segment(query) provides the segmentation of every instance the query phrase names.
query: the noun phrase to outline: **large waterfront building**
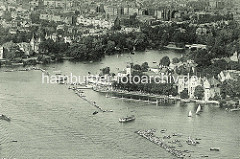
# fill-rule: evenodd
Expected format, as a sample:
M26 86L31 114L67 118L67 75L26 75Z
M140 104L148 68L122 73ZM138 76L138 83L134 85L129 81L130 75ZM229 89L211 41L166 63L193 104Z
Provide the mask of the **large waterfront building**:
M190 77L190 79L185 78L187 77L181 76L180 75L178 82L178 93L180 94L183 90L187 89L188 90L188 94L190 99L194 99L196 98L195 95L196 87L198 86L202 86L204 90L204 96L203 100L205 100L207 101L215 97L220 95L220 90L219 86L220 82L216 79L214 77L210 78L198 78L195 76Z

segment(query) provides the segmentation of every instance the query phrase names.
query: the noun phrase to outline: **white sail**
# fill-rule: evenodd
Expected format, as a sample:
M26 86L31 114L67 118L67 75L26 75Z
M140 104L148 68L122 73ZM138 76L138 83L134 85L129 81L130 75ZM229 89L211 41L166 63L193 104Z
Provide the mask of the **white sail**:
M196 114L198 114L201 110L201 106L199 105L197 109Z
M189 111L188 117L192 117L192 113L193 112Z

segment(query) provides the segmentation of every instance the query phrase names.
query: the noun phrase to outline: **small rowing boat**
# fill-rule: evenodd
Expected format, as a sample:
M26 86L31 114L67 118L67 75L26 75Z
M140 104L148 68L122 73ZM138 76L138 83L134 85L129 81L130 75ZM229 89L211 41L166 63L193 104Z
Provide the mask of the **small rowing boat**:
M5 115L2 114L0 117L1 120L4 120L10 122L12 120L10 118Z

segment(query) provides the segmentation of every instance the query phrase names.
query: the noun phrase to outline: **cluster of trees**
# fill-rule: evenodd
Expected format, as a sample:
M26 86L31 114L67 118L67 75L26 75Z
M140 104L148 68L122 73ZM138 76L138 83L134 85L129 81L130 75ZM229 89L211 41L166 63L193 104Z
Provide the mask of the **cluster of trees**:
M17 31L16 34L10 34L9 32L9 28L4 28L0 26L0 45L2 45L3 44L11 41L15 43L28 42L30 41L31 37L31 32L25 32L27 31L21 32Z
M99 37L93 36L84 37L79 41L72 44L69 48L67 52L67 55L81 60L90 60L95 61L100 59L106 55L110 55L123 52L126 51L132 51L134 47L138 50L144 50L147 46L147 41L143 33L130 33L132 34L116 33L114 32L109 34L103 35Z
M1 17L1 18L6 20L7 21L11 21L12 19L11 15L11 11L7 11L9 10L5 11L4 11Z
M145 63L142 63L142 65L137 64L133 65L133 63L131 67L135 70L142 73L145 72L147 72L149 67L149 66L147 62L143 62Z
M74 41L72 45L66 44L63 43L63 38L58 38L56 43L51 40L44 40L46 35L51 35L52 33L56 33L62 37L67 35L68 30L67 26L59 30L56 29L58 24L52 21L48 22L43 20L42 21L37 22L41 24L41 27L33 26L30 28L30 32L18 32L18 30L16 35L9 34L8 29L0 28L0 45L10 41L17 43L26 42L30 42L33 35L40 38L45 41L40 44L40 52L47 54L52 53L58 55L58 56L66 54L68 56L75 57L73 58L84 60L91 60L95 61L101 59L105 54L109 55L118 53L126 51L134 51L134 47L138 52L144 50L148 45L147 38L145 34L136 32L128 34L118 32L114 31L109 31L109 33L105 35L97 36L93 36L83 37L79 40ZM38 13L33 12L31 16L32 20L34 19L38 20ZM72 35L77 31L73 29Z
M101 74L104 75L109 75L110 73L110 67L106 67L101 69Z
M189 24L181 24L181 25L174 23L170 24L161 24L154 27L149 26L151 25L145 24L141 25L142 31L147 37L149 41L150 46L153 48L161 48L161 47L166 45L170 42L175 42L179 44L190 43L196 43L196 30L197 28L193 26L189 26Z
M4 47L4 58L11 60L14 60L16 58L21 58L24 54L25 53L21 50L20 49L16 44L11 41L11 42L4 43L2 46Z
M33 11L32 13L31 11L30 18L33 24L34 23L39 23L40 21L40 12L38 11Z
M101 39L96 39L92 37L87 37L83 39L82 40L82 41L78 43L73 43L69 48L67 51L66 55L72 57L73 57L77 60L81 60L96 61L100 59L104 56L103 47L103 45Z
M188 99L189 97L188 93L188 89L184 89L180 94L180 98L183 99Z
M205 49L201 49L193 51L191 51L187 53L181 58L180 59L176 58L173 59L173 63L184 62L188 59L194 60L195 61L197 65L195 69L195 73L199 76L206 77L213 77L213 76L217 77L217 76L221 71L226 70L240 70L240 64L237 62L231 61L227 62L224 58L233 55L234 51L236 51L240 48L239 45L240 43L236 43L231 50L232 51L222 51L221 50L222 54L218 53L215 53L216 49L213 54L213 50L210 45L209 48ZM182 66L176 69L178 74L185 74L183 75L189 74L187 73L193 74L193 70L183 66ZM222 45L215 48L218 50L221 48L224 48L224 45ZM233 44L230 41L231 45Z
M159 65L165 66L169 66L171 62L169 57L168 56L164 56L160 61Z
M234 50L240 51L240 29L238 25L234 21L230 21L229 24L225 24L217 23L218 26L214 27L213 26L203 28L207 30L203 35L197 35L197 29L199 29L199 26L188 23L178 24L174 23L168 24L160 24L153 27L147 24L142 24L141 27L142 32L146 35L149 43L152 48L160 48L166 45L170 42L175 42L180 47L185 45L183 44L188 44L199 43L208 45L207 54L205 52L206 58L227 57L231 56Z
M240 32L239 28L227 28L219 30L214 30L213 32L213 36L207 36L207 38L205 42L208 46L207 53L210 59L215 58L227 57L231 56L234 52L235 51L240 51L240 42L239 44L240 38Z
M62 56L60 55L64 56L69 47L70 46L69 43L65 43L60 41L61 42L55 42L51 39L46 39L48 40L42 41L39 45L40 54L41 53L48 55L51 54Z
M176 96L177 94L177 89L172 85L174 84L163 83L157 84L153 82L151 83L142 83L136 84L128 82L128 83L115 82L114 81L113 86L116 89L120 89L130 91L140 91L144 93L152 93L162 95L171 95ZM124 82L124 79L123 80Z
M204 91L205 93L203 86L200 85L196 87L194 93L194 97L199 100L202 100L204 96Z
M121 24L127 27L138 27L142 24L141 23L136 17L137 17L137 13L134 14L130 16L131 17L126 19L124 18L121 19Z
M177 89L174 85L173 83L155 83L155 81L149 77L143 72L146 72L147 71L149 67L147 62L144 62L144 63L140 65L138 64L132 64L132 66L131 66L133 70L131 76L124 77L121 79L113 83L113 87L116 89L120 89L130 91L140 91L144 93L152 93L162 95L171 95L175 96L179 93L177 93ZM134 83L134 77L138 77L143 80L140 80L139 83Z
M222 82L220 89L221 87L221 96L224 100L227 96L230 97L232 99L234 99L236 97L240 98L240 78L239 78L235 80L224 81L223 84Z
M207 23L215 22L223 20L233 20L233 15L231 14L222 15L218 14L214 15L208 14L210 15L206 16L199 17L199 19L197 18L197 14L194 18L199 20L196 21L200 24Z
M237 62L232 61L228 62L226 60L222 59L219 60L217 60L212 63L208 65L203 65L197 66L196 70L197 72L196 74L199 76L205 77L209 77L209 78L214 76L216 79L218 75L221 71L226 70L236 70L240 71L240 64Z

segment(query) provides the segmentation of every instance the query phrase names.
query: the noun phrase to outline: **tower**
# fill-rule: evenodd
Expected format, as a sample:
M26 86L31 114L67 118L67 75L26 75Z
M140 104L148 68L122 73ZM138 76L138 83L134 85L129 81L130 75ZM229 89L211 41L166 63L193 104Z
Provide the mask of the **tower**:
M35 38L33 34L31 41L30 40L31 50L35 52Z

